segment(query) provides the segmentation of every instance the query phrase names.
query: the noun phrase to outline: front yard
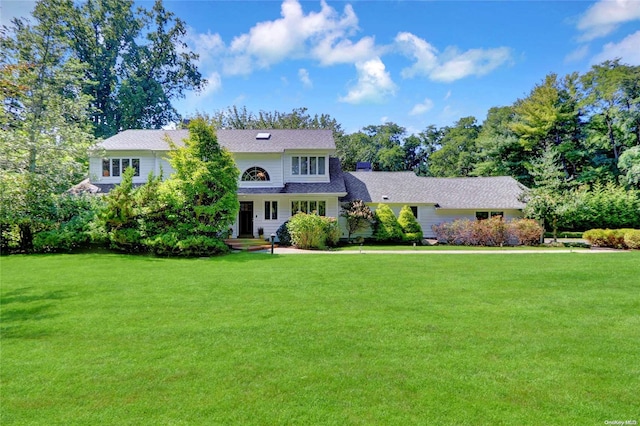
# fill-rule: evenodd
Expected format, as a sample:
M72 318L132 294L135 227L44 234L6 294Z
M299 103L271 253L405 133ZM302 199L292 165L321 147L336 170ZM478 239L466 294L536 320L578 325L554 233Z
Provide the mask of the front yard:
M237 254L211 259L168 259L102 254L2 257L1 261L1 423L38 425L215 424L601 424L608 420L640 420L638 405L640 365L640 251L593 255L575 253L451 256L365 254L356 256Z

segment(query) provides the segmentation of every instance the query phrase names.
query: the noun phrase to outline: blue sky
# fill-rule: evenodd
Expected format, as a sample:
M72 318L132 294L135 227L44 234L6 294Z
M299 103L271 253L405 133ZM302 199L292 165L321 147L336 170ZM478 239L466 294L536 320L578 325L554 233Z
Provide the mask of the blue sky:
M368 125L393 121L415 134L432 124L439 126L450 125L463 116L474 116L482 123L490 106L508 105L523 97L549 73L585 72L595 63L619 57L627 64L640 65L640 0L574 1L358 1L347 2L286 0L281 1L165 1L165 6L186 22L188 29L186 40L190 49L200 54L199 69L210 83L202 93L191 93L174 104L182 115L198 112L213 112L234 105L253 111L287 111L304 106L313 114L330 114L350 133ZM4 0L2 6L2 23L11 16L27 14L33 3ZM153 2L144 0L136 3L150 8Z

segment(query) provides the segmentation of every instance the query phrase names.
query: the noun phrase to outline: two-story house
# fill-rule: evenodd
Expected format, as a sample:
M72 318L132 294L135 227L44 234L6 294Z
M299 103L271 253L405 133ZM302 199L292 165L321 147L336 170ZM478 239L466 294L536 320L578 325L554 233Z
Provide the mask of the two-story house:
M339 199L347 194L338 159L331 156L335 153L335 144L331 130L217 130L218 143L231 153L240 172L238 196L240 203L240 211L236 222L233 226L233 235L241 237L257 236L259 228L263 228L266 236L274 233L281 224L299 211L335 217L339 216ZM134 183L143 184L150 172L168 177L173 171L167 160L170 149L167 137L178 146L183 146L183 140L188 138L188 130L126 130L100 143L92 152L90 158L90 182L103 192L107 192L120 181L123 170L129 166L135 169Z
M342 172L338 158L333 157L336 148L331 130L217 130L218 142L231 153L240 172L238 195L241 209L233 226L233 237L255 237L261 227L267 237L299 210L339 218L342 203L360 198L374 210L379 203L388 204L397 215L402 205L410 205L426 237L433 236L431 225L462 218L481 219L496 215L509 219L522 216L522 210L525 206L521 199L524 187L510 177L440 178L420 177L411 172L382 172L370 171ZM180 147L188 136L188 130L126 130L100 143L90 154L90 185L94 192L107 192L120 181L123 170L128 167L135 168L134 185L146 182L149 172L168 177L173 171L167 160L170 148L167 138ZM343 236L347 237L346 228L342 221Z

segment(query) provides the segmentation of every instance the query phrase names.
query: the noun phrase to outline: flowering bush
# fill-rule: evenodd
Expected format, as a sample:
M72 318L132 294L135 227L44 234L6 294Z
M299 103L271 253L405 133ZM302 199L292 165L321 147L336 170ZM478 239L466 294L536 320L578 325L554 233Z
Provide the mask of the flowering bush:
M543 232L542 227L534 221L529 219L516 219L507 223L499 216L495 216L490 219L484 220L477 220L461 219L432 226L432 228L439 242L454 245L485 246L520 245L533 245L538 243Z

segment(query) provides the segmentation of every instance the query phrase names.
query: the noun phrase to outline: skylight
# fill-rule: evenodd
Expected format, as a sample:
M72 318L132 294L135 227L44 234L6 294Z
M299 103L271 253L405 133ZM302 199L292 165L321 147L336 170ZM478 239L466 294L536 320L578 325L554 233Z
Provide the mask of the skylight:
M261 140L266 140L270 138L271 134L269 133L259 133L256 135L256 139Z

